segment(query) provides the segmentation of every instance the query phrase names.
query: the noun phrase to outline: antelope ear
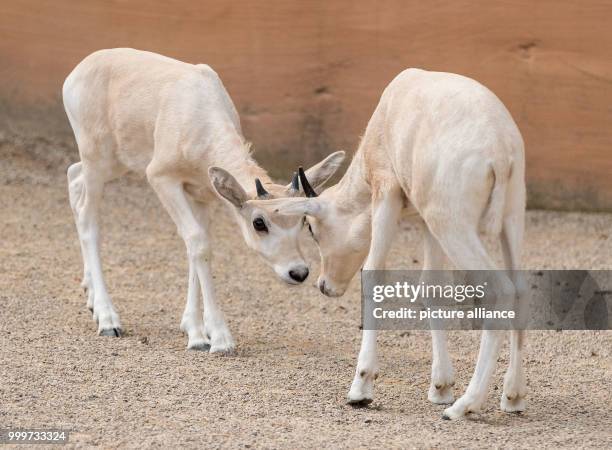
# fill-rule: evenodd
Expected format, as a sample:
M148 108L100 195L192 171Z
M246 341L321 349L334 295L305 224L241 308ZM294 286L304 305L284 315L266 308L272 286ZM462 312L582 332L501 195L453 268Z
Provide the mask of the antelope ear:
M208 171L212 186L220 197L224 199L237 208L241 208L248 199L248 196L242 187L232 175L224 169L217 167L210 167Z
M331 154L317 164L305 171L306 177L314 189L321 188L335 173L341 165L345 157L345 151L338 151Z

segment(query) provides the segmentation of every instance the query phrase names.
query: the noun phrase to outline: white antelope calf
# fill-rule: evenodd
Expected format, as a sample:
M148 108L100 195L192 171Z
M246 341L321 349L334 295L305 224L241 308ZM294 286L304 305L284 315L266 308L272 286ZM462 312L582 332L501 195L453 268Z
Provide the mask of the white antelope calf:
M308 268L302 256L297 242L301 219L270 215L264 210L247 204L248 199L296 196L298 191L297 176L288 187L275 184L250 156L248 146L243 137L237 112L219 77L209 66L189 64L152 53L130 49L99 50L85 58L66 79L63 88L64 105L77 142L81 161L68 168L69 194L81 245L84 268L83 286L88 294L87 306L92 310L100 335L120 336L121 325L108 293L103 276L99 250L99 212L104 184L130 170L145 175L174 222L186 246L189 263L187 302L180 327L188 336L188 348L218 352L232 352L234 342L215 297L210 267L211 245L209 222L213 213L210 207L219 194L230 207L247 244L261 255L281 279L290 284L302 283L308 275ZM308 176L314 178L316 184L323 184L335 171L344 157L343 152L337 152L309 170Z
M401 210L406 207L422 218L424 237L424 269L443 269L447 257L460 270L495 269L495 263L483 244L479 230L500 237L506 269L519 270L525 212L524 145L520 132L508 111L493 93L475 81L459 75L410 69L397 76L385 90L368 126L350 166L341 181L318 196L308 185L307 174L300 173L301 183L309 198L250 202L276 212L289 215L305 215L321 255L321 273L317 284L326 296L338 296L343 294L349 282L365 260L364 269L382 269L398 224ZM474 374L464 395L443 413L446 419L455 418L480 409L484 403L497 358L503 335L501 331L483 331L480 351ZM366 404L372 401L373 384L378 372L376 331L364 330L355 377L348 396L350 403ZM428 397L433 403L453 403L452 387L455 381L453 367L447 351L445 331L432 331L433 355L431 382ZM511 355L501 400L501 409L510 412L523 410L526 384L522 364L523 331L511 331ZM525 293L524 281L511 273L501 271L494 279L501 296L511 302Z

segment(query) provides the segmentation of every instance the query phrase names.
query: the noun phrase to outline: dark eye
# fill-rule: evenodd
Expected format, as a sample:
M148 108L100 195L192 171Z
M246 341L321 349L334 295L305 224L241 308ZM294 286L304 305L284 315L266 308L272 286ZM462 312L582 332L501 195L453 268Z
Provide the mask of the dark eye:
M256 231L263 232L268 232L268 229L263 219L259 217L253 220L253 226Z

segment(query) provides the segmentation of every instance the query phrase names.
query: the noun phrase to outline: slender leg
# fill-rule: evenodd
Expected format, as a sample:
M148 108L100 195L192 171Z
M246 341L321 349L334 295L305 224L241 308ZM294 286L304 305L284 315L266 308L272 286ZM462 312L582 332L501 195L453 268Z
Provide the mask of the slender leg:
M84 200L84 183L82 174L82 162L71 164L67 172L69 196L70 204L72 209L77 230L83 263L83 278L81 282L81 286L87 296L87 306L89 310L93 312L94 293L90 271L88 267L86 251L86 247L83 242L82 235L83 234L79 227L79 219L78 221L79 212L82 208Z
M189 273L187 297L187 301L180 325L180 329L188 335L188 349L206 351L210 351L210 341L204 329L204 319L203 304L200 298L201 293L201 289L196 268L191 257L189 260ZM207 215L204 207L194 202L189 202L199 223L204 226L204 229L208 229Z
M458 399L455 403L444 411L443 416L444 419L453 419L461 417L469 413L475 413L479 412L484 404L499 352L503 337L503 331L495 330L483 330L476 368L464 395Z
M183 239L186 245L189 260L190 274L186 309L183 318L184 328L189 337L188 348L203 349L208 346L199 308L196 304L199 284L203 296L204 312L206 319L205 327L210 337L210 352L230 353L234 350L235 344L227 326L223 315L216 303L210 267L211 250L206 221L198 220L194 212L194 206L190 203L180 180L168 176L155 174L151 166L147 170L148 180L176 225L179 234Z
M93 292L93 317L98 323L98 334L109 336L120 336L121 326L118 315L115 310L109 295L103 275L100 254L99 211L105 180L94 170L88 170L85 166L82 173L83 181L83 191L82 206L79 200L77 208L77 226L81 240L86 263L86 277L88 270L91 276L91 284Z
M377 330L363 330L362 335L362 339L356 371L348 396L348 403L355 405L367 405L373 401L373 392L374 382L377 378L379 369L377 352Z
M506 412L521 412L525 410L526 380L522 360L522 353L525 337L525 330L512 330L510 333L510 363L504 378L504 387L501 399L501 409Z
M201 279L205 280L204 284L198 286L202 292L204 307L202 318L203 319L202 332L205 340L210 344L210 335L225 336L225 344L221 338L218 343L220 349L216 350L213 344L211 351L228 352L233 351L234 345L233 340L228 329L222 312L217 305L212 276L209 268L202 273ZM203 226L207 233L210 227L210 216L209 209L202 203L193 201L192 206L197 219ZM232 346L227 351L225 345Z
M448 353L446 330L435 330L431 329L432 339L432 353L433 359L431 373L431 382L428 394L428 400L436 404L452 404L454 400L452 389L455 383L455 375L453 366Z
M522 359L522 353L525 340L525 330L511 330L510 335L510 357L509 366L504 378L504 387L501 399L501 409L506 412L520 412L525 410L526 381ZM520 257L524 224L522 209L520 214L506 218L503 226L501 238L502 248L506 267L510 274L516 288L518 302L524 302L527 289L523 274L517 271L520 269Z
M364 265L364 270L384 269L386 257L397 228L402 206L402 195L398 188L382 196L373 204L372 227L372 235L369 254ZM376 339L377 335L377 330L363 330L362 339L355 376L348 394L348 403L356 405L366 405L372 402L374 381L378 375L378 363Z
M485 401L491 379L496 363L503 336L503 331L491 330L483 330L477 364L472 378L464 395L451 406L444 411L443 418L452 419L460 417L468 413L480 411ZM444 229L432 230L451 261L459 270L491 270L495 267L475 229L455 223L453 229ZM491 278L495 290L504 302L513 301L515 294L514 286L512 282L505 274L497 272Z
M180 329L188 335L188 343L187 348L195 350L210 351L210 342L208 338L204 333L204 325L203 318L202 303L199 297L201 292L197 273L195 266L190 259L189 264L189 273L187 297L187 301L180 325Z
M432 402L438 404L451 404L454 400L452 388L455 382L455 376L453 366L448 353L446 331L442 329L437 329L436 322L432 319L430 322L431 326L432 344L432 356L431 383L428 393L428 399ZM424 230L424 259L422 281L427 283L430 277L429 270L439 270L443 269L446 261L446 257L442 249L436 239L425 225Z

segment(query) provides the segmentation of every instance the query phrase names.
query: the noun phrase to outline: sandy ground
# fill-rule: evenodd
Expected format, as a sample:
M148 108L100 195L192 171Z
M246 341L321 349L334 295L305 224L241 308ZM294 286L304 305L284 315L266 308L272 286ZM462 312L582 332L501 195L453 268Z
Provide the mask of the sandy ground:
M63 175L41 162L12 155L3 147L0 172L0 371L0 427L58 427L72 430L71 446L136 447L267 447L276 448L435 447L448 448L507 447L611 447L612 332L530 332L527 347L528 409L523 415L506 415L498 407L503 373L507 365L507 346L502 352L484 413L454 422L440 420L443 407L427 402L430 367L430 338L423 332L382 332L380 339L381 376L377 382L375 402L368 408L356 410L344 404L352 377L360 339L358 282L340 299L325 298L312 287L312 279L296 289L283 285L236 236L228 215L219 207L215 222L215 273L217 292L238 345L236 356L226 357L185 350L186 339L178 330L186 293L186 256L172 223L144 181L129 179L109 185L105 202L103 259L109 288L127 334L122 339L98 337L80 287L81 261ZM529 268L612 268L612 215L543 212L535 211L528 214L525 260ZM458 376L455 395L463 391L473 370L478 342L477 332L453 332L449 343ZM390 267L417 268L422 255L416 228L407 222L393 249ZM304 235L306 251L317 273L316 250Z

